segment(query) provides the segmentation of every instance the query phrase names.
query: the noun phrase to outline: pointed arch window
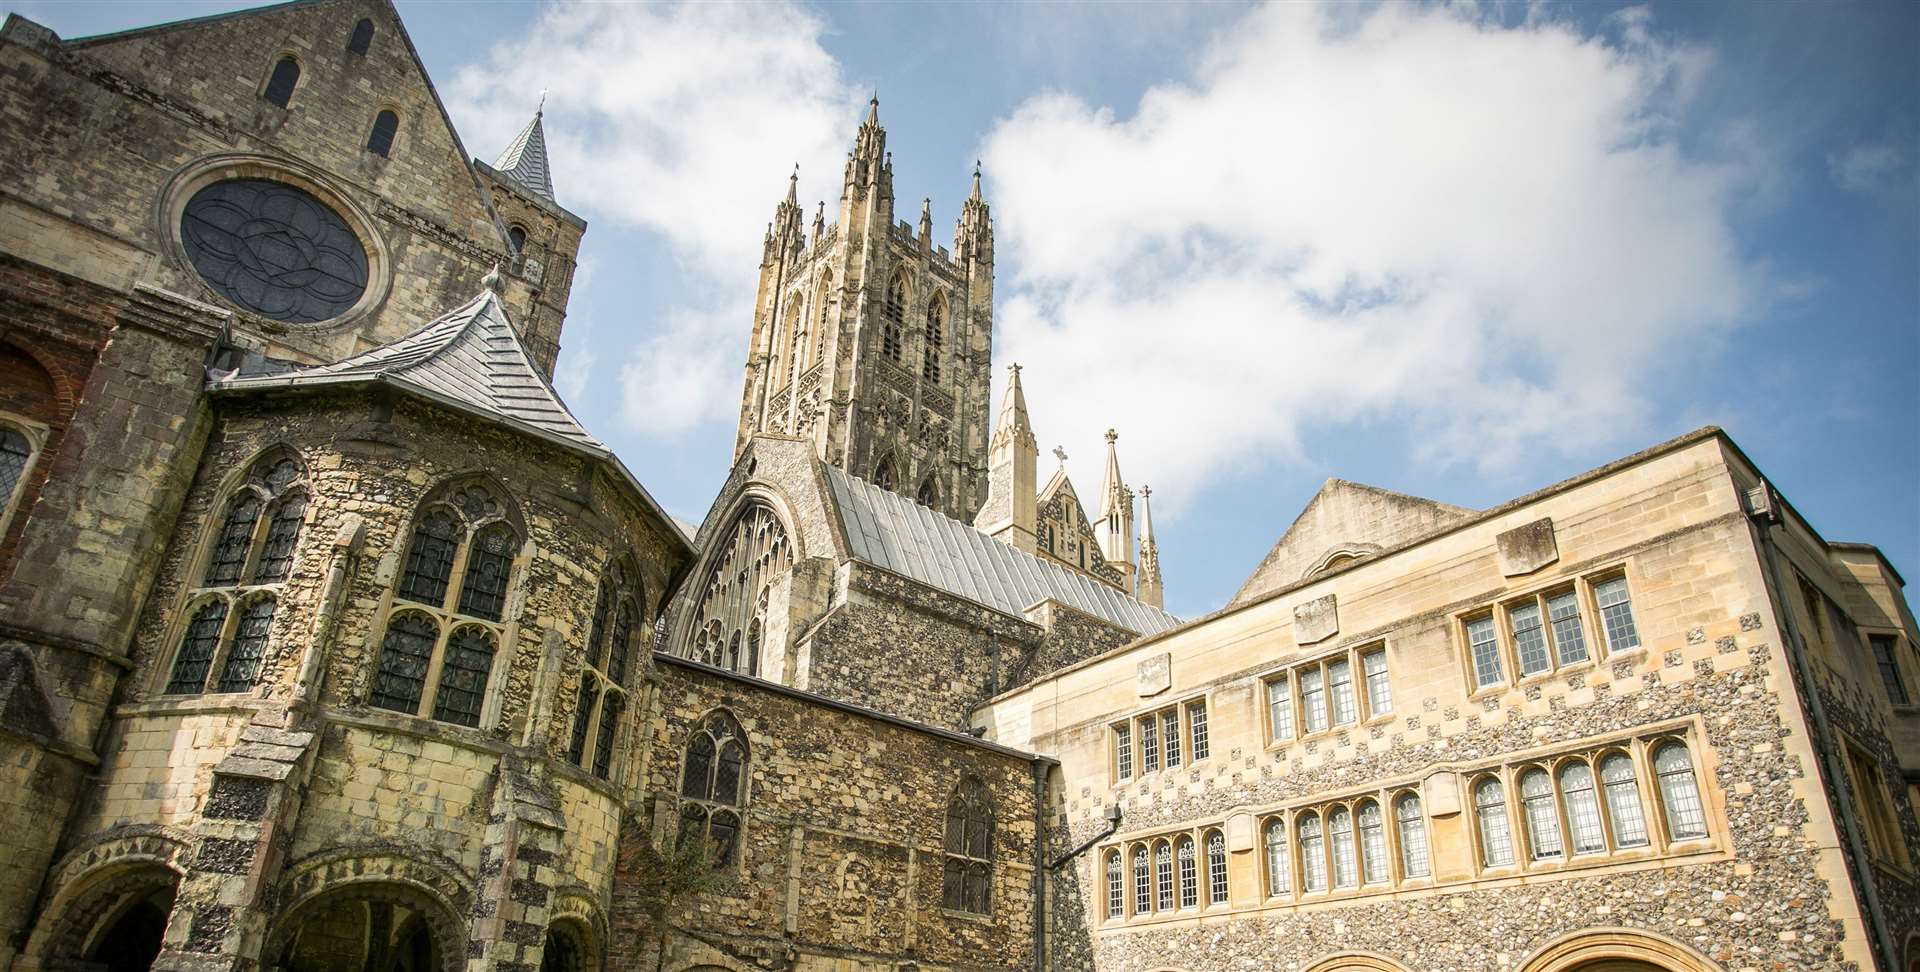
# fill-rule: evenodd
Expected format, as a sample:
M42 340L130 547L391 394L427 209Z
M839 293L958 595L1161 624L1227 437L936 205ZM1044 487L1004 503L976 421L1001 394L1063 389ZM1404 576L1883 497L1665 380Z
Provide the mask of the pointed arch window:
M939 488L935 478L930 474L923 482L918 490L917 501L920 505L937 511L939 507Z
M938 382L941 378L941 364L944 347L946 310L943 299L936 297L927 310L922 373L927 380Z
M1278 817L1266 821L1264 836L1267 889L1269 897L1291 893L1291 869L1285 821Z
M1512 835L1503 788L1499 778L1487 776L1475 783L1472 791L1481 846L1482 861L1487 868L1514 864Z
M905 274L896 274L890 282L883 311L882 350L886 357L897 363L902 360L908 291Z
M1601 759L1600 773L1605 799L1615 847L1625 848L1645 846L1648 842L1648 835L1632 758L1623 752L1614 752Z
M642 611L643 598L637 569L627 557L611 564L603 574L585 650L568 760L604 779L611 779L621 714L625 711L627 686L625 680L636 634L645 630Z
M217 507L218 518L203 553L204 565L198 570L199 584L184 593L181 630L162 693L170 695L247 692L256 686L268 654L279 588L291 577L309 501L309 486L300 460L284 450L273 450L259 458Z
M347 47L349 52L356 55L365 56L368 52L375 33L375 27L371 19L362 19L357 22L351 33Z
M830 307L831 289L828 281L823 278L816 296L817 311L815 315L814 336L807 348L806 367L810 369L824 357L825 347L830 320Z
M1152 913L1151 889L1151 881L1149 865L1148 850L1144 845L1134 846L1132 853L1132 867L1134 883L1134 911L1135 915Z
M753 502L738 515L724 545L716 549L690 626L683 656L710 665L757 676L760 665L761 634L766 628L769 585L791 567L792 548L783 525L771 507Z
M1522 773L1519 786L1526 828L1526 837L1534 861L1562 857L1564 850L1551 780L1543 769L1535 768Z
M283 57L274 65L267 84L263 90L262 97L271 103L282 108L287 108L299 81L301 70L297 62L292 57Z
M7 424L0 424L0 528L7 524L13 502L35 452L33 440L22 430Z
M397 131L399 120L396 112L382 109L377 115L371 128L366 146L367 150L383 157L389 157Z
M524 252L528 238L528 231L521 225L511 225L508 231L508 240L512 253L517 254Z
M872 482L876 487L890 491L894 491L897 487L897 477L892 456L887 456L880 461L875 468Z
M1226 851L1223 834L1218 831L1210 831L1205 837L1207 858L1209 895L1207 902L1211 905L1226 904L1229 899L1229 884Z
M1179 907L1183 909L1197 907L1198 903L1198 867L1194 844L1191 838L1182 836L1178 841L1178 848L1176 852L1179 874Z
M1678 840L1701 838L1707 835L1706 818L1695 778L1694 767L1684 743L1668 742L1654 752L1653 767L1659 782L1659 791L1669 839Z
M943 879L943 907L952 910L989 915L991 908L991 884L994 830L994 814L990 794L978 779L967 777L958 784L950 797L947 813Z
M1305 813L1298 819L1297 828L1302 875L1302 890L1309 893L1327 891L1327 864L1320 818L1314 813Z
M678 839L683 847L690 841L704 841L708 861L716 870L735 864L747 792L748 745L736 721L728 713L716 712L706 717L689 736L682 768L680 821Z
M503 624L514 560L524 533L516 510L503 493L485 482L465 481L441 486L423 503L415 521L368 694L368 705L412 715L428 714L434 720L477 728L485 721L495 662L505 634Z

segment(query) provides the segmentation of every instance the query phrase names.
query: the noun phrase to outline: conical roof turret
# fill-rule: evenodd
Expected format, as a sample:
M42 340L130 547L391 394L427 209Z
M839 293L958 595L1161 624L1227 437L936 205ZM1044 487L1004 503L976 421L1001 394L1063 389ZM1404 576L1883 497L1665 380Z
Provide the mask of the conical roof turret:
M493 163L493 168L529 191L551 202L556 201L544 133L542 107Z
M1005 440L1011 443L1025 442L1037 450L1037 440L1032 429L1020 377L1021 365L1015 363L1008 366L1009 378L1002 409L995 428L991 446L997 450Z

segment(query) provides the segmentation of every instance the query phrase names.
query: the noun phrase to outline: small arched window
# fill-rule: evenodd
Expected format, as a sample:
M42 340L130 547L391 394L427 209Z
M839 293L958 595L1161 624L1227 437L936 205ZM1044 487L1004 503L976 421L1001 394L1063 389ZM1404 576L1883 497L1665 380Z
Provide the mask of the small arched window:
M377 114L371 129L366 146L367 150L383 157L390 156L399 121L397 114L390 110L383 109Z
M707 862L717 870L735 863L747 790L748 747L736 721L723 711L706 716L690 736L682 769L680 821L678 839L682 847L691 846L686 842L703 840Z
M1358 883L1352 816L1347 807L1337 807L1328 814L1328 828L1333 860L1333 883L1335 888L1352 888Z
M528 236L528 231L520 225L511 225L508 230L508 239L512 252L516 254L524 252Z
M610 779L619 719L625 707L625 678L636 632L643 631L640 587L637 570L625 558L610 565L602 578L588 634L568 759L603 779Z
M1327 890L1327 867L1324 843L1320 819L1316 814L1310 812L1300 815L1296 825L1298 837L1304 892L1321 892Z
M1395 812L1403 878L1424 878L1430 875L1430 857L1429 846L1420 799L1417 795L1409 793L1400 797L1395 805Z
M512 563L521 542L511 502L488 484L469 481L444 487L425 502L414 526L394 598L412 603L392 614L373 676L368 704L412 715L428 712L436 720L477 728L482 721L496 654L501 641Z
M1632 759L1626 753L1614 752L1601 759L1600 774L1614 843L1617 848L1641 847L1648 844L1648 834Z
M1183 909L1197 907L1198 903L1198 867L1194 844L1191 838L1182 836L1178 841L1178 848L1176 852L1179 876L1179 907Z
M1668 742L1655 750L1653 762L1669 837L1673 840L1695 839L1707 836L1706 820L1695 777L1694 767L1685 745L1678 742Z
M943 905L946 909L988 915L991 910L991 881L994 834L994 814L991 799L984 784L968 776L956 786L950 797L947 813L944 848Z
M923 349L923 378L937 382L941 379L941 364L944 345L945 317L946 313L944 301L937 296L930 304L927 312L925 338Z
M4 525L34 451L32 442L21 430L0 423L0 525Z
M292 57L283 57L274 65L267 84L263 90L262 97L274 105L284 108L288 107L291 97L297 86L301 72L298 64Z
M1229 888L1226 851L1223 834L1218 831L1211 831L1206 836L1208 871L1209 905L1226 904L1229 899Z
M1390 863L1388 859L1384 817L1377 802L1369 800L1361 803L1355 813L1359 836L1363 883L1369 884L1384 883L1389 879Z
M278 589L291 575L309 497L302 467L293 455L277 449L255 461L240 484L226 497L197 588L186 592L187 603L200 605L186 623L163 693L167 694L234 693L253 689L262 670L272 626Z
M1267 821L1264 832L1266 875L1268 894L1274 896L1289 894L1291 890L1291 872L1285 823L1277 817Z
M351 32L347 48L350 53L363 56L367 54L374 36L375 28L373 22L369 19L360 19Z
M1149 865L1148 849L1143 845L1132 848L1132 866L1134 881L1134 911L1135 915L1152 913L1151 891L1151 879Z
M875 468L872 481L874 486L891 492L897 488L897 477L892 456L889 455L881 460Z
M1526 829L1526 838L1534 861L1563 857L1564 849L1551 779L1543 769L1534 768L1526 771L1519 777L1519 788Z
M883 316L882 341L882 350L887 357L897 363L901 361L904 343L904 327L908 295L905 274L896 274L889 284Z
M1108 853L1105 859L1106 919L1115 920L1124 917L1125 904L1124 885L1124 869L1119 851L1115 850Z
M1481 844L1482 860L1485 866L1492 867L1511 865L1514 861L1511 831L1504 794L1498 778L1488 776L1479 780L1473 787L1474 804Z

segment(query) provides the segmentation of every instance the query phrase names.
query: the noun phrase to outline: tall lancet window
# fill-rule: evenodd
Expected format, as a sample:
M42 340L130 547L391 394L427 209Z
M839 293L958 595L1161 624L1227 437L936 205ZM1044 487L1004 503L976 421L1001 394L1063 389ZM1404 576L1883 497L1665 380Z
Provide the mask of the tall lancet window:
M901 361L908 294L906 279L903 274L897 274L890 283L883 312L882 350L887 357L897 363Z
M625 710L628 672L644 630L641 588L636 567L625 558L610 565L601 580L585 646L568 759L605 780L611 777L621 713Z
M766 626L767 591L772 581L791 566L792 546L779 519L769 507L755 503L741 513L713 557L701 598L687 635L686 657L711 665L749 674L758 674L761 636Z
M925 340L923 352L923 377L931 381L938 382L941 378L941 363L944 346L946 309L943 298L936 296L929 306L926 319Z

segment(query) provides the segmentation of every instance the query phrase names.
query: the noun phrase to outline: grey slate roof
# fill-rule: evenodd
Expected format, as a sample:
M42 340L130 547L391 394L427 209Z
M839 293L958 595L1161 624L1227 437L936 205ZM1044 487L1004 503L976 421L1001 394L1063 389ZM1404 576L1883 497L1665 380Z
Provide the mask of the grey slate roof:
M584 430L532 365L508 320L497 294L485 289L472 301L402 338L336 363L275 375L243 375L214 382L216 390L234 390L369 381L390 383L567 444L610 455L605 446Z
M538 112L493 164L495 169L548 201L555 201L542 120L542 113Z
M1181 623L1178 618L1089 578L998 541L969 526L851 476L835 466L822 467L840 514L852 557L1015 616L1048 597L1145 637Z

